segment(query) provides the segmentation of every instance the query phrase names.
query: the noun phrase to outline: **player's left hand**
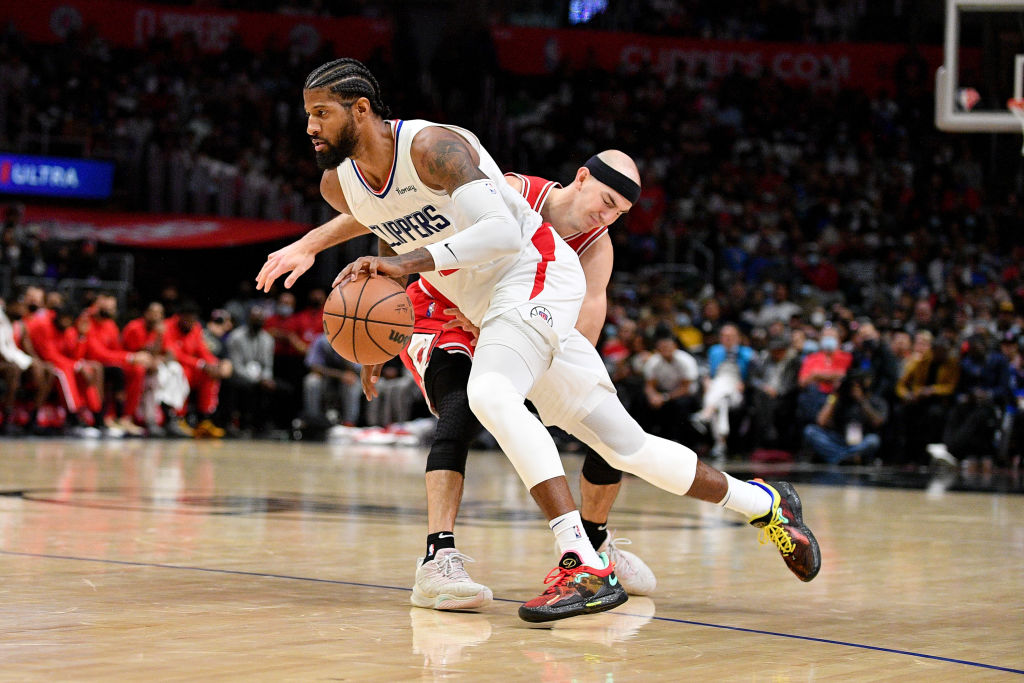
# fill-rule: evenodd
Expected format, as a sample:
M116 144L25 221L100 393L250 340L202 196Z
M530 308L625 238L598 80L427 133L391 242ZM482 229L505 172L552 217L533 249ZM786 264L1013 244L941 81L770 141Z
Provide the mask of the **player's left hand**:
M366 273L373 277L380 275L393 278L403 276L407 274L396 262L394 257L364 256L358 258L343 269L332 283L332 287L337 287L355 279L361 273Z
M377 365L362 365L360 373L360 377L364 395L369 402L379 395L376 386L384 364Z
M479 327L474 324L457 308L449 308L444 310L445 314L453 317L453 320L443 323L444 329L461 329L471 334L473 339L474 346L479 336Z
M294 284L296 280L314 264L316 253L306 247L301 239L268 255L267 260L256 277L256 287L258 291L270 292L272 286L278 277L290 273L283 283L286 290Z

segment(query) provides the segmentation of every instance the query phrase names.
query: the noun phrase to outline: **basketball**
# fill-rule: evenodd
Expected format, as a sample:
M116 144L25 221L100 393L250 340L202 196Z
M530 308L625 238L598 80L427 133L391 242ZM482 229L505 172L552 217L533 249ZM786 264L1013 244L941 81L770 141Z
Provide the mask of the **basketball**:
M401 286L389 277L372 277L362 274L355 280L334 288L325 302L323 313L323 328L331 345L340 356L355 363L366 365L381 364L398 354L409 341L414 325L414 314L411 301Z

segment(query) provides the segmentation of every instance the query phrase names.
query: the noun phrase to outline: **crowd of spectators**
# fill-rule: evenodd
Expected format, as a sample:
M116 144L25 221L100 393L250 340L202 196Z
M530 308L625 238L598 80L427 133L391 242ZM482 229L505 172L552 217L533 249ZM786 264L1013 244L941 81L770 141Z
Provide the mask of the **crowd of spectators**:
M81 301L69 301L62 293L29 284L6 302L0 299L0 424L4 434L65 434L86 437L289 437L295 429L323 435L329 427L365 425L385 427L408 420L424 410L415 385L396 360L387 365L380 383L381 399L369 404L362 396L358 367L334 354L323 332L321 314L325 298L323 289L310 290L303 307L296 310L294 294L284 291L276 299L237 297L204 315L196 302L179 298L174 287L166 288L161 299L152 301L136 317L120 317L116 297L110 292L86 289Z
M603 351L625 401L653 429L706 446L711 454L803 450L827 461L878 459L901 464L982 454L1006 458L1019 453L1020 349L1024 295L1020 164L1010 144L991 149L984 142L933 130L928 70L912 49L895 67L892 92L840 91L832 81L799 90L765 75L756 79L738 71L719 78L681 63L670 73L561 68L548 76L516 77L497 71L479 74L495 84L482 107L483 91L451 96L443 79L397 79L397 66L378 54L370 63L396 113L471 125L505 168L567 179L583 159L612 143L634 154L643 174L643 194L632 211L612 228L617 264ZM113 50L95 36L81 34L54 50L34 50L10 30L0 38L0 142L19 151L38 151L39 139L81 140L86 154L112 157L129 170L118 200L127 208L228 213L316 222L324 210L295 92L309 68L336 56L328 45L320 53L249 53L238 43L219 55L203 55L187 36L155 41L144 51ZM365 424L368 411L354 409L355 369L335 363L309 328L282 329L279 323L296 315L287 295L244 306L203 295L212 335L233 323L236 343L223 338L216 367L211 383L237 387L237 396L187 424L244 430L286 426L299 396L309 396L310 416ZM863 4L778 2L778 7L804 17L792 26L816 25L821 8L864 19L871 13ZM707 19L695 35L731 36L721 13L706 3L647 3ZM380 425L410 416L408 384L394 368L395 406L369 418ZM227 202L213 177L245 178L247 188ZM18 269L33 267L31 243L17 244ZM338 396L316 406L321 388L340 385ZM742 22L744 36L770 38L753 22ZM273 338L273 369L268 371L265 331Z
M920 19L912 16L913 9L909 4L889 2L866 2L862 0L778 0L732 4L702 0L610 0L602 11L595 12L581 27L691 38L807 42L868 41L884 41L907 36L912 25L920 23Z
M871 2L864 0L778 0L733 4L700 0L490 0L482 4L493 18L505 23L553 27L573 27L706 39L811 42L859 41L874 42L901 39L924 20L931 20L924 26L938 31L941 6L927 7L921 3ZM329 2L322 0L158 0L159 4L182 5L214 9L257 11L309 16L378 16L390 14L387 7L364 0Z
M744 453L762 459L805 457L829 463L882 463L915 469L933 458L951 463L969 457L1007 466L1019 461L1024 435L1024 317L1004 301L993 319L974 321L968 332L929 323L932 309L925 298L912 303L914 325L882 328L838 302L830 307L823 323L816 324L797 302L779 301L787 314L755 327L728 321L714 297L700 307L661 287L655 277L648 292L617 288L599 348L626 407L652 432L693 445L712 459ZM299 308L294 293L285 290L273 298L239 295L204 315L197 304L179 298L172 287L131 320L119 316L114 295L90 290L81 302L67 302L60 293L28 285L0 308L0 419L5 434L65 433L83 436L262 437L323 436L332 428L372 427L399 436L403 423L427 413L414 382L396 360L389 363L378 386L381 397L370 403L362 397L357 366L335 355L322 331L323 289L312 288Z

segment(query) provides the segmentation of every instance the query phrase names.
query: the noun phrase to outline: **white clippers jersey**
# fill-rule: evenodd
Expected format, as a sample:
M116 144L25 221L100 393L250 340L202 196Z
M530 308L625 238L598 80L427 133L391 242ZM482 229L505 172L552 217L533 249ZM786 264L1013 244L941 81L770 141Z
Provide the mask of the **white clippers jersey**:
M413 165L410 150L413 139L422 129L432 126L444 127L464 137L480 155L480 170L491 178L520 227L523 247L518 253L468 268L422 273L422 277L456 305L477 326L506 311L535 300L546 303L546 298L537 297L545 289L559 284L562 298L582 297L583 278L576 254L556 235L553 241L546 236L550 228L539 230L542 220L521 195L509 186L497 165L472 133L459 127L437 124L422 120L391 120L395 140L395 157L386 182L378 191L370 186L353 160L348 159L337 168L340 185L352 215L399 254L446 239L469 226L447 192L433 190L423 183ZM547 265L557 260L561 262L555 273ZM572 270L572 260L578 273L578 284Z

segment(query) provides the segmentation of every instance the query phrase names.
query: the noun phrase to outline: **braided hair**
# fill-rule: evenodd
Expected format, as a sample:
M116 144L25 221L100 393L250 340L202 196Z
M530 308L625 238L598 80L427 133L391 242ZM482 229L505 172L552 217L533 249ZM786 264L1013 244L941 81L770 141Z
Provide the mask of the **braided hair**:
M353 58L341 58L322 65L309 74L304 85L305 90L326 88L333 94L366 97L369 101L374 112L385 119L390 117L390 108L381 100L380 87L376 79L365 65Z

